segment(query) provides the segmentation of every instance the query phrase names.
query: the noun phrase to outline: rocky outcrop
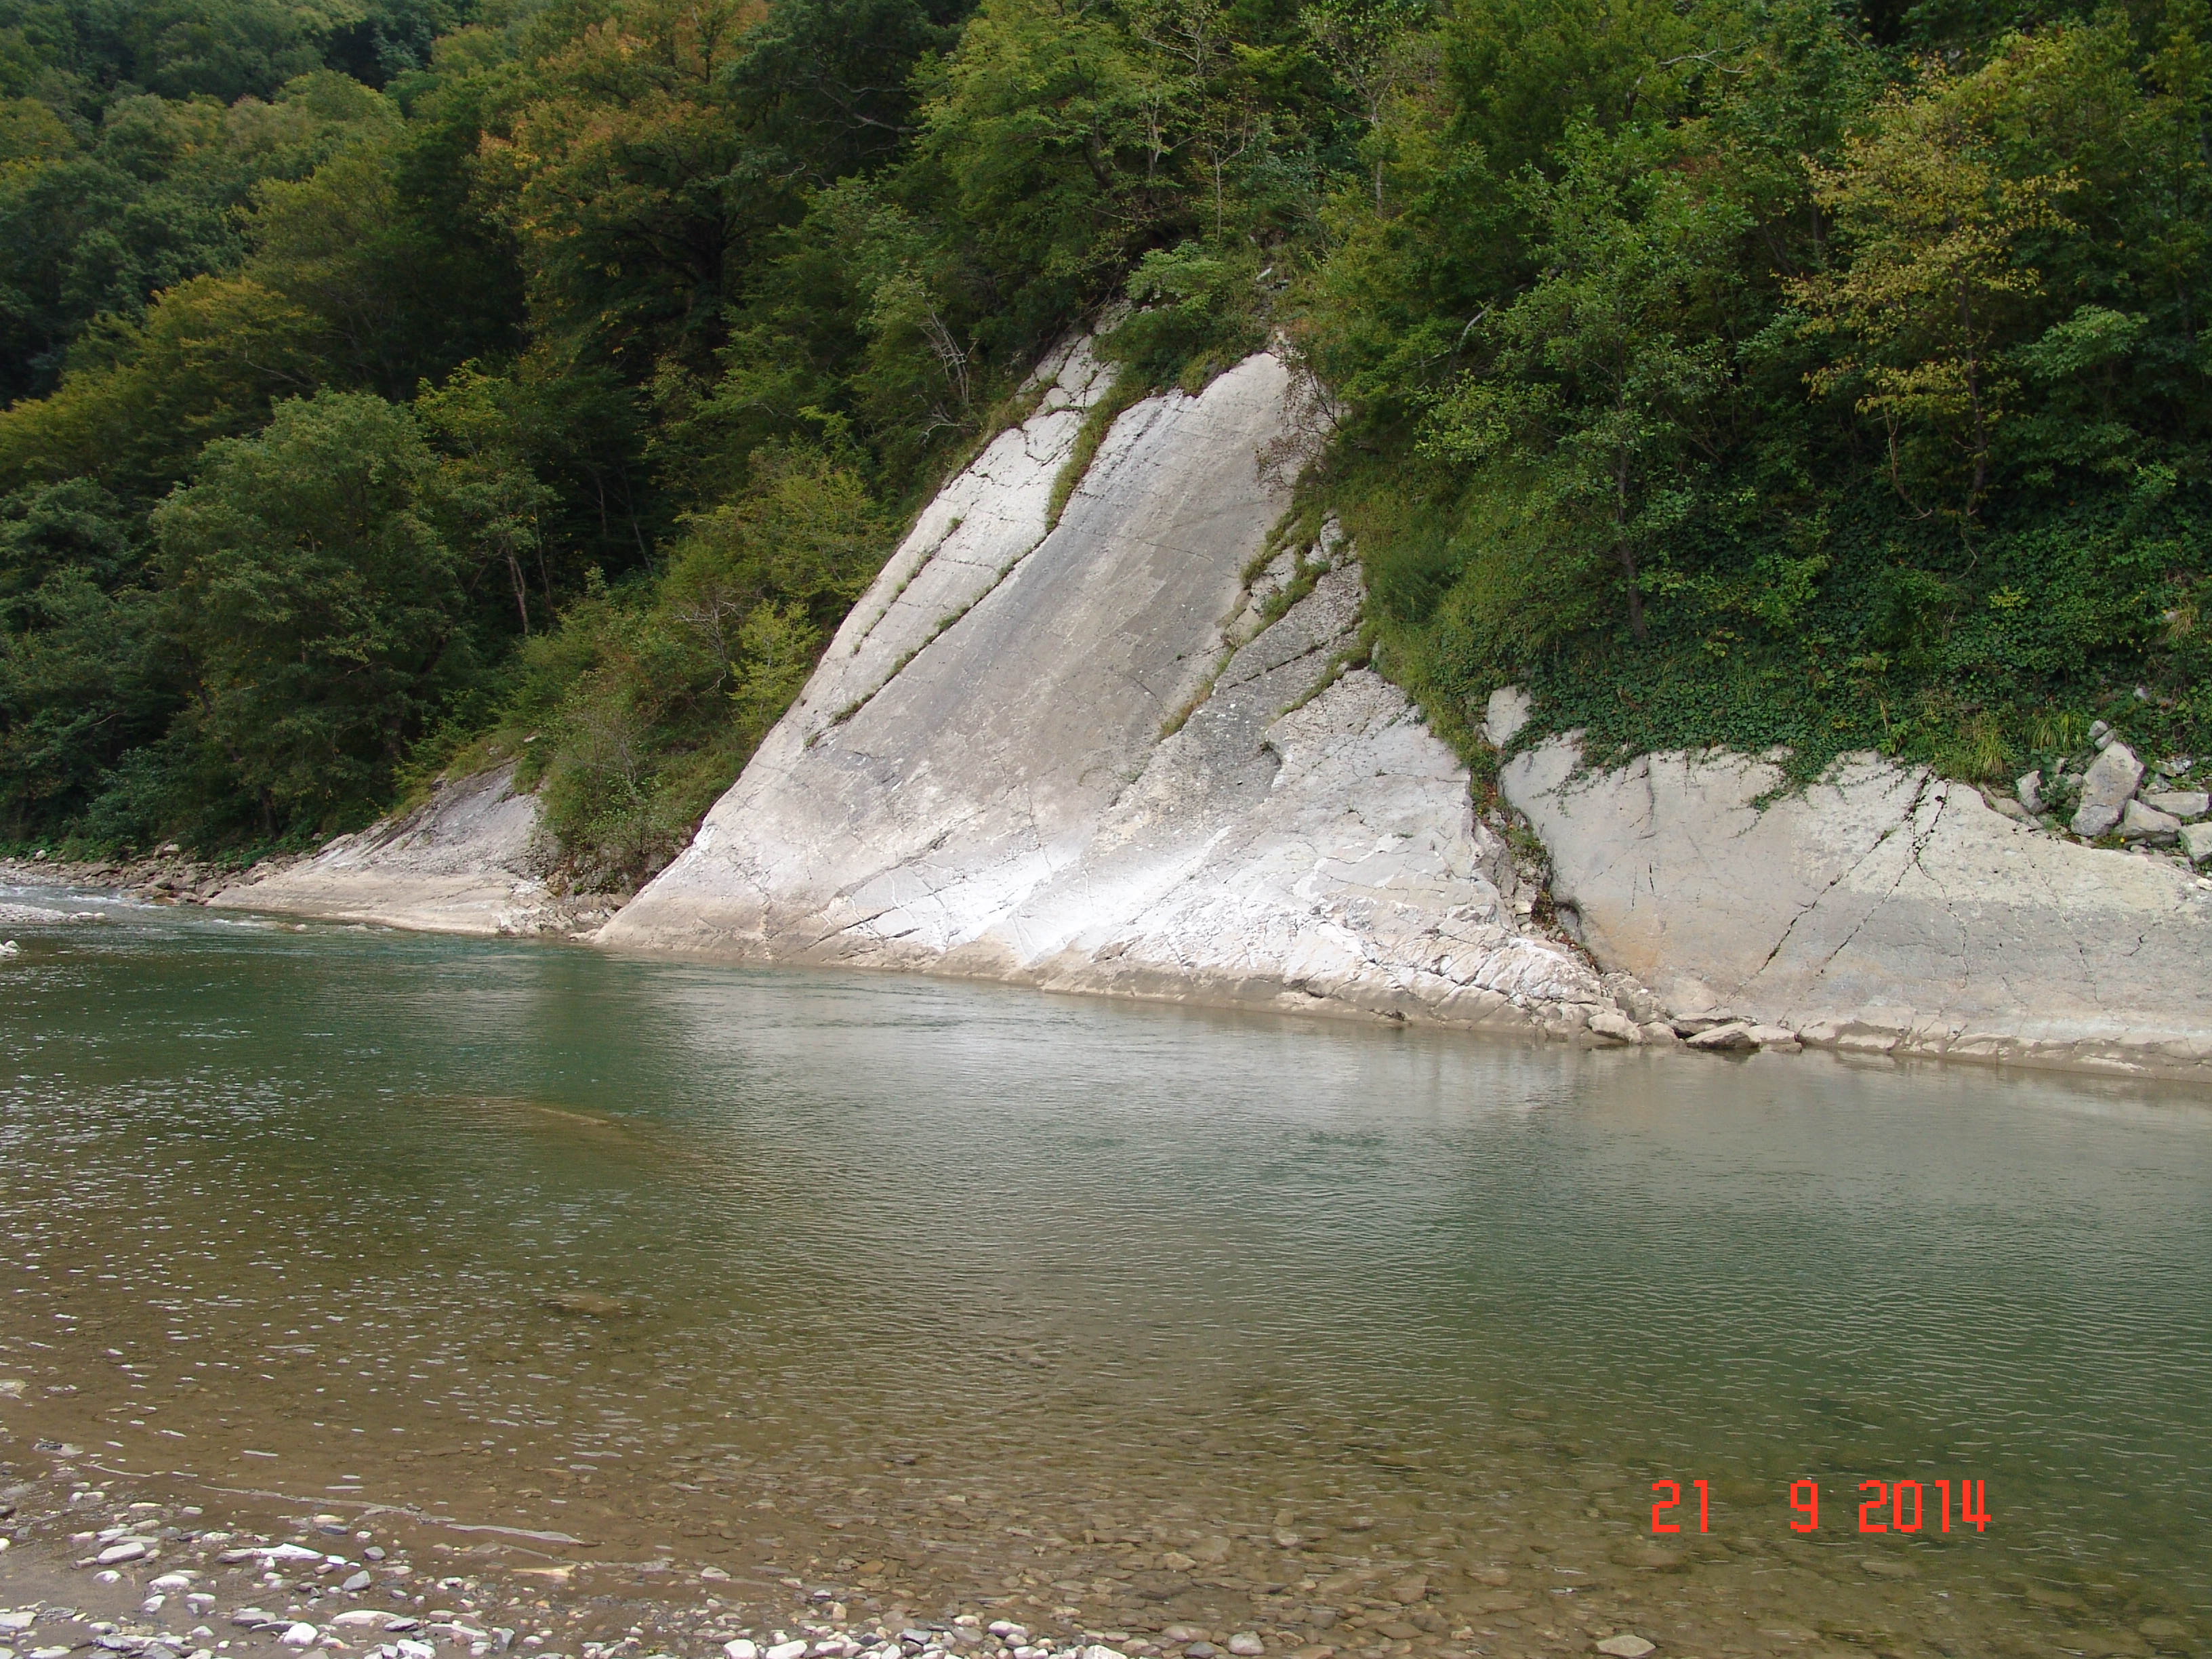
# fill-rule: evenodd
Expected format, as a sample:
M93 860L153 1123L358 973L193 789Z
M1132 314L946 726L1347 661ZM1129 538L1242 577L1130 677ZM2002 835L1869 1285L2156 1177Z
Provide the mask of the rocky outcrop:
M2018 779L2014 797L1990 796L1992 807L2018 821L2086 840L2116 835L2123 844L2147 850L2173 849L2185 868L2212 860L2212 796L2203 785L2212 768L2189 757L2171 757L2148 768L2108 724L2100 720L2088 729L2092 750L2086 755L2064 757L2048 777L2040 768ZM2190 783L2192 769L2200 781Z
M428 804L331 842L309 858L288 864L264 864L207 901L213 907L269 911L429 931L485 935L562 934L602 924L608 912L605 901L564 901L549 890L537 834L538 803L514 788L512 763L440 787Z
M1103 379L1079 346L1047 368L1057 385L1028 422L1002 436L934 502L835 639L808 687L683 854L599 934L608 946L968 974L1071 989L1586 1035L1600 1018L1640 1039L1636 1023L1576 952L1518 924L1510 856L1472 813L1465 771L1392 685L1352 666L1360 599L1358 574L1332 533L1251 570L1287 500L1255 458L1295 435L1288 373L1272 356L1249 358L1203 392L1146 398L1115 421L1056 527L1047 531L1046 503Z
M108 919L103 912L83 910L67 910L42 906L0 902L0 927L62 926L89 922L102 922Z
M1791 793L1778 765L1728 752L1652 754L1619 769L1582 772L1577 744L1555 738L1516 756L1503 767L1500 788L1550 852L1553 898L1598 963L1646 980L1676 1017L1767 1025L1812 1044L1900 1055L1925 1055L2212 1079L2212 884L2171 858L2079 844L1996 809L1974 788L1867 756L1849 758L1811 787ZM2118 823L2142 769L2129 756L2091 768L2081 797L2100 823ZM1492 735L1508 740L1525 712L1494 702Z

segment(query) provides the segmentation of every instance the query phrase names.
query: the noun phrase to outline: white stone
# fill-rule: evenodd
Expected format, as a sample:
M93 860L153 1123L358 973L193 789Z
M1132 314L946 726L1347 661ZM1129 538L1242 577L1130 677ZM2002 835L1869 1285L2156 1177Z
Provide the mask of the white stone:
M765 1659L803 1659L810 1644L805 1639L793 1639L774 1644L766 1650Z
M1682 986L1753 1022L1790 1028L1807 1043L1863 1053L1939 1055L2117 1072L2212 1078L2212 902L2178 861L2124 854L2021 830L1990 810L1978 791L1869 756L1848 757L1820 781L1795 792L1778 768L1741 755L1659 753L1604 772L1579 772L1577 746L1560 738L1509 761L1499 779L1508 802L1528 817L1552 858L1554 896L1580 914L1584 945L1601 965L1659 988L1673 1015L1687 1012Z
M544 896L537 800L514 790L511 762L450 785L417 809L331 842L307 860L256 874L212 896L210 907L278 912L439 932L486 935L562 930L567 911Z
M1639 1043L1644 1040L1643 1032L1637 1024L1624 1015L1611 1009L1606 1009L1591 1015L1588 1028L1595 1034L1623 1042Z
M2180 846L2185 854L2193 862L2203 862L2212 858L2212 823L2200 823L2185 826L2179 835Z
M1784 1027L1767 1024L1753 1024L1749 1028L1748 1036L1761 1049L1781 1052L1796 1052L1802 1047L1796 1032Z
M314 1646L320 1640L320 1633L313 1624L303 1622L297 1622L289 1626L278 1638L283 1645L295 1649L302 1650Z
M149 1581L147 1588L151 1591L167 1592L188 1590L199 1576L198 1572L188 1571L173 1571L161 1575Z
M2019 804L2032 814L2040 814L2045 809L2041 792L2045 775L2039 769L2026 774L2017 781L2016 793Z
M738 1638L723 1644L723 1650L726 1659L759 1659L760 1650L757 1644L749 1639Z
M100 1551L96 1559L104 1566L139 1559L149 1554L149 1546L143 1540L128 1539L112 1545Z
M1533 713L1533 700L1525 690L1518 686L1506 686L1493 690L1487 698L1482 735L1493 747L1504 748L1525 727Z
M2134 794L2143 776L2144 767L2126 744L2116 740L2106 744L2084 775L2080 801L2070 825L2074 834L2088 839L2108 833L2120 820L2125 803Z
M2176 839L2182 826L2178 817L2151 807L2140 799L2131 799L2126 803L2119 824L2119 835L2126 842L2171 842Z
M1265 1645L1256 1632L1241 1632L1231 1635L1227 1644L1229 1651L1241 1659L1258 1659L1266 1653Z
M1731 1021L1693 1035L1686 1040L1689 1047L1706 1052L1725 1052L1753 1049L1759 1046L1752 1025L1744 1021Z
M2140 798L2147 806L2185 822L2203 818L2212 811L2212 793L2203 791L2169 791L2145 792Z
M1622 1633L1600 1641L1595 1644L1597 1651L1617 1659L1642 1659L1655 1650L1655 1644L1644 1638L1630 1633Z

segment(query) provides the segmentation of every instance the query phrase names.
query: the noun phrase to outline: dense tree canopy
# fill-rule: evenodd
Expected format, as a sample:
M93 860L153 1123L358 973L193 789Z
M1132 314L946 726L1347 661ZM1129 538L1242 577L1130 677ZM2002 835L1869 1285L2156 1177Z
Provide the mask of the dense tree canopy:
M1337 438L1302 484L1305 509L1343 514L1367 563L1376 656L1451 733L1508 678L1603 744L1789 744L1803 769L1863 744L1990 777L2121 711L2146 743L2212 747L2206 472L2212 258L2212 22L2201 0L0 0L0 840L76 836L83 845L301 839L359 821L453 760L520 756L580 879L628 882L666 858L783 706L921 493L988 431L1042 347L1102 314L1130 385L1193 385L1273 337L1326 392Z

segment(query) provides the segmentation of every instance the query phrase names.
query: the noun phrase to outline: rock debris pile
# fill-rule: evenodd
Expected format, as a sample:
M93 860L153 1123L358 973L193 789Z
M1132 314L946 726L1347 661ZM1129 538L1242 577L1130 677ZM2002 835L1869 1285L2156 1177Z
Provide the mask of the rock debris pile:
M2089 728L2093 750L2050 773L2035 769L2018 779L2015 799L1991 798L1991 805L2006 816L2054 833L2066 833L2084 842L2106 841L2145 852L2168 849L2191 867L2212 861L2212 766L2188 756L2172 757L2147 766L2109 725L2100 720Z

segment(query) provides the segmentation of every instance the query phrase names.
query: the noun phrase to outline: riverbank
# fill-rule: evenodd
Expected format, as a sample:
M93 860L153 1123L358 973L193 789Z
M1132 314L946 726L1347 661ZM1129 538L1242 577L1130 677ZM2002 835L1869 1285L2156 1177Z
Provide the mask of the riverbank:
M556 878L539 829L536 800L514 787L515 767L511 762L457 781L439 780L427 801L352 835L338 836L301 859L265 862L208 896L213 906L481 936L567 938L603 926L620 903L619 897L570 895Z
M31 890L68 889L108 891L151 902L205 904L224 888L237 884L240 873L235 866L197 859L177 849L122 860L73 861L41 857L0 857L0 884Z
M1485 728L1503 763L1478 811L1468 768L1368 658L1363 568L1337 523L1292 515L1289 464L1312 444L1314 416L1282 361L1257 353L1203 388L1141 398L1083 447L1108 377L1079 341L1049 359L1037 407L945 485L840 628L800 693L679 855L635 896L569 894L511 764L447 782L408 812L225 884L194 870L149 884L155 898L447 933L582 939L617 952L929 973L1162 1002L1432 1025L1558 1043L1745 1052L1803 1048L2212 1083L2212 882L2191 868L2212 833L2203 778L2179 757L2146 765L2104 727L2101 748L2021 782L2036 811L1865 754L1794 790L1773 756L1661 754L1593 771L1571 733L1516 752L1527 700L1509 689L1492 696Z
M1810 785L1793 787L1778 761L1717 751L1647 755L1618 768L1588 768L1571 734L1520 750L1501 767L1498 791L1547 848L1553 912L1597 962L1648 981L1677 1013L1713 1008L1793 1030L1804 1044L1855 1053L2212 1082L2212 883L2170 835L2127 846L2096 839L2142 804L2127 798L2150 774L2115 741L2103 753L2127 767L2128 786L2084 835L2068 832L2061 817L1872 754L1847 757ZM1491 698L1489 736L1510 746L1526 717L1525 700L1504 690ZM2154 797L2203 817L2206 797L2172 792Z
M1218 1534L1179 1528L1155 1576L1221 1575L1212 1601L1298 1598L1301 1616L1248 1619L1244 1628L1155 1612L1104 1621L1034 1594L957 1595L925 1570L905 1591L884 1583L883 1564L812 1559L798 1571L769 1557L736 1571L669 1553L613 1559L583 1538L403 1506L240 1488L167 1473L126 1474L79 1445L43 1438L27 1446L0 1434L0 1649L28 1659L294 1659L305 1653L422 1659L1664 1659L1709 1651L1784 1659L1859 1659L1855 1631L1911 1631L1877 1651L1917 1656L1917 1637L1946 1656L1991 1659L2027 1652L2199 1659L2195 1625L2166 1601L2042 1587L1984 1589L1973 1607L1915 1583L1924 1569L1898 1547L1797 1540L1641 1540L1620 1526L1610 1547L1555 1530L1478 1544L1479 1565L1437 1557L1460 1541L1445 1517L1417 1561L1364 1544L1374 1519L1282 1510L1266 1525ZM1159 1529L1080 1528L1084 1552L1141 1568ZM1296 1578L1246 1586L1234 1558L1255 1547ZM1048 1523L1005 1530L1067 1547ZM1018 1548L1004 1570L1082 1571L1048 1567ZM1092 1600L1090 1581L1054 1584Z
M606 1659L629 1654L697 1655L717 1659L1104 1659L1096 1647L1117 1641L1129 1659L1268 1652L1261 1635L1170 1626L1166 1644L1127 1632L1078 1629L1054 1617L1024 1623L993 1611L1015 1598L997 1596L975 1611L918 1611L787 1576L743 1575L666 1558L623 1562L593 1559L585 1540L495 1524L448 1523L416 1510L225 1489L164 1476L120 1475L80 1447L44 1440L32 1449L45 1478L10 1479L1 1487L0 1644L34 1659L84 1650L146 1659L364 1652L378 1659L428 1659L440 1652L528 1655L531 1659ZM1334 1648L1299 1649L1294 1659L1328 1659ZM841 1599L851 1594L885 1616L871 1618Z

